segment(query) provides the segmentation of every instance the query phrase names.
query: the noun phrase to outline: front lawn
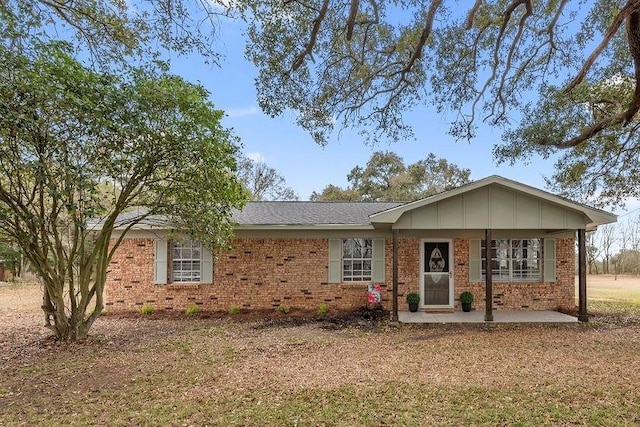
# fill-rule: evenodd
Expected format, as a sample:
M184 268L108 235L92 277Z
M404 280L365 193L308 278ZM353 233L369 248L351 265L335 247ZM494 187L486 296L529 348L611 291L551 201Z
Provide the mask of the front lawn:
M470 325L392 325L385 321L363 320L353 322L299 321L283 315L269 321L258 321L231 315L215 319L201 316L105 316L96 323L92 339L83 344L60 344L47 339L37 312L22 313L0 309L0 425L240 425L245 426L322 425L369 426L392 425L636 425L640 423L640 369L640 321L630 313L631 322L607 315L597 317L587 324L535 325L486 324Z

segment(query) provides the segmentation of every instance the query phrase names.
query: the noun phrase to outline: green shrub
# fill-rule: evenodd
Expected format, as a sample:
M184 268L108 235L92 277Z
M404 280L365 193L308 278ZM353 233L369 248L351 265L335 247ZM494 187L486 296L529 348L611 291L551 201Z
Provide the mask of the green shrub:
M326 303L322 302L323 303L320 303L317 310L317 314L320 315L324 315L328 313L328 306Z
M467 291L463 292L462 292L459 298L461 303L472 303L474 300L473 294L471 292Z
M142 305L139 310L141 315L151 315L154 311L153 307L149 305Z
M418 293L414 292L411 292L406 295L406 300L408 304L419 304L420 300L420 296Z
M185 310L185 314L189 316L193 316L197 314L199 312L199 308L195 305L191 305Z
M290 307L282 304L278 306L276 310L278 313L287 314L290 312Z
M240 308L234 305L229 308L229 314L231 315L235 315L240 314L241 311Z

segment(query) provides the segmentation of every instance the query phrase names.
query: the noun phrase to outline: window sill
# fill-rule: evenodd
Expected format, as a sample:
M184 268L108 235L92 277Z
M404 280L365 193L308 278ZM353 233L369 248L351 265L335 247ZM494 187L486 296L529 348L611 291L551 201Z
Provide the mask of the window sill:
M187 282L189 283L171 283L166 285L167 290L168 289L196 289L205 284L206 283Z
M374 282L370 281L353 281L343 282L345 281L338 283L341 285L345 287L367 287Z

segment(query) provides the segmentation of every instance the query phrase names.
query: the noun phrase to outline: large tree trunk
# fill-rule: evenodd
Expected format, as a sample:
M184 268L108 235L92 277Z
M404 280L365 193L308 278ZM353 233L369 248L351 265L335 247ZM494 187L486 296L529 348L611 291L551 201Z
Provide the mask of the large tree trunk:
M64 290L62 286L57 286L55 292L50 292L45 284L44 288L43 303L42 308L45 314L45 326L54 332L56 339L63 340L77 341L86 339L91 325L94 322L89 323L85 321L85 313L86 307L76 304L65 304Z

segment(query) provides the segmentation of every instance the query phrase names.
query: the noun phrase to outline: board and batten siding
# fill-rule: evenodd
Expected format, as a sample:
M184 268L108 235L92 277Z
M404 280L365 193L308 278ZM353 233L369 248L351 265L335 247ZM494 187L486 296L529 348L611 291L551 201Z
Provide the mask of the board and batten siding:
M562 207L530 195L499 186L490 186L481 188L424 206L404 213L393 227L401 229L484 229L489 228L498 230L539 229L575 229L584 228L588 220L582 212Z

